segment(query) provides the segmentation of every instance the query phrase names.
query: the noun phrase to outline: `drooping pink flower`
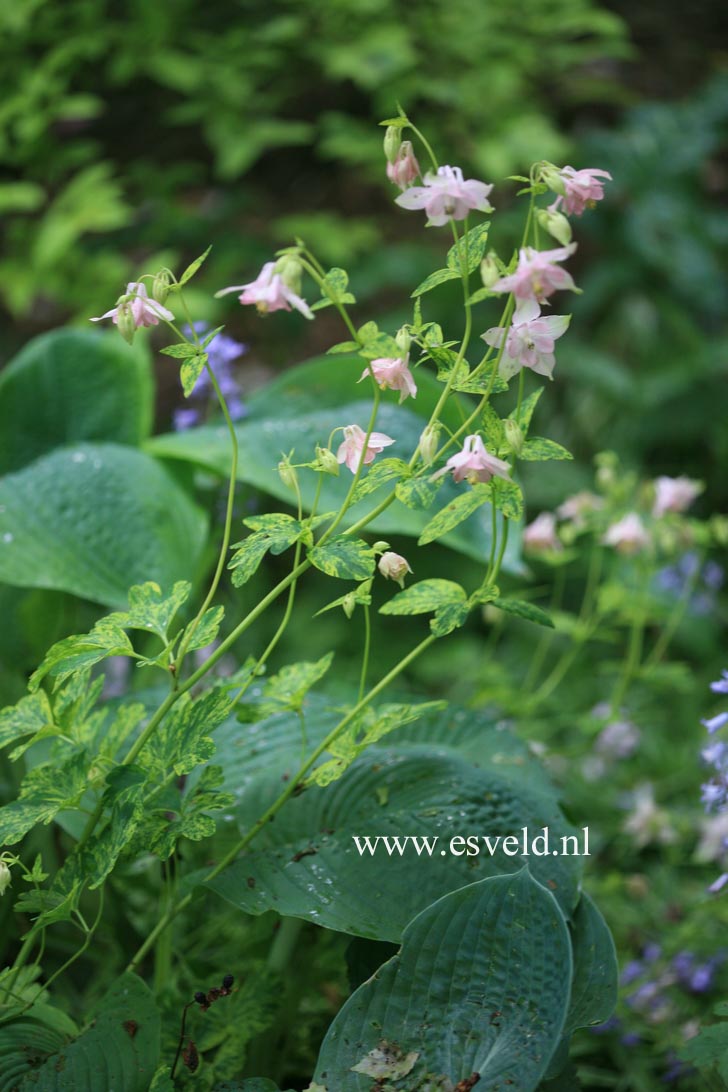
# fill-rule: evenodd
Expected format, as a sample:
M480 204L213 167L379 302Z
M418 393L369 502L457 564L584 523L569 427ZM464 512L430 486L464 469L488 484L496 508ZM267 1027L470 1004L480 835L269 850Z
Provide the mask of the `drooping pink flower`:
M686 510L700 493L702 488L701 483L683 476L676 478L661 476L655 479L655 499L653 509L653 515L658 518L669 512L682 512Z
M413 571L405 558L392 551L386 551L381 557L378 564L378 568L381 575L396 582L403 588L405 576Z
M276 262L267 262L262 268L256 280L245 285L231 286L216 293L217 297L236 292L240 292L239 302L244 305L255 304L260 314L266 314L281 310L290 311L293 307L310 320L314 317L306 301L287 284L280 272L276 272Z
M534 552L552 551L557 552L563 550L563 546L556 532L556 518L554 514L549 512L543 512L523 530L523 543L524 549Z
M461 167L441 166L435 175L431 171L425 175L423 187L412 186L395 199L397 204L406 209L424 209L428 216L428 223L434 226L441 226L447 223L449 219L460 220L464 219L470 210L489 212L494 211L487 198L494 186L475 180L464 180Z
M510 465L488 452L479 435L470 435L465 438L462 451L450 457L447 461L445 467L436 473L433 478L439 477L451 470L456 483L466 480L473 484L477 482L487 482L494 476L509 480Z
M528 247L520 249L518 265L515 272L496 281L490 290L496 293L512 292L517 299L534 299L541 303L555 292L564 289L576 289L571 275L554 263L565 261L576 249L576 243L564 247L541 251Z
M629 513L619 521L608 528L602 539L602 544L613 546L619 553L630 555L640 551L650 544L650 538L639 516L635 513Z
M395 390L400 392L400 404L409 396L414 398L417 393L417 388L409 367L409 355L405 354L402 358L379 358L371 361L370 366L364 370L358 382L362 381L373 373L375 380L381 389Z
M556 509L556 514L561 520L572 520L576 528L584 526L585 521L584 517L591 512L602 509L604 502L601 497L585 489L569 497Z
M337 460L340 464L344 463L352 473L356 473L360 464L369 465L382 450L396 441L383 433L372 432L367 443L366 433L357 424L344 427L344 440L339 447L337 453Z
M421 173L419 164L414 154L412 142L404 141L400 146L394 162L387 162L386 171L388 179L402 190L406 190Z
M488 345L500 348L505 332L506 338L505 351L501 358L498 373L507 381L523 367L527 367L537 373L551 378L555 362L554 341L566 333L571 316L559 315L541 317L540 307L536 299L525 299L519 303L507 332L503 327L490 328L482 337Z
M565 193L550 207L554 208L563 203L564 210L567 214L581 216L585 209L593 207L599 201L603 199L604 193L604 183L598 179L603 178L611 181L612 177L610 173L604 170L592 168L577 170L570 166L566 166L558 173L565 188Z
M97 322L111 317L114 324L118 324L119 310L128 302L128 308L136 328L159 325L160 318L171 322L174 318L173 313L155 300L149 298L146 286L141 282L131 282L127 284L126 297L122 297L115 308L108 311L99 317L91 318L90 321Z

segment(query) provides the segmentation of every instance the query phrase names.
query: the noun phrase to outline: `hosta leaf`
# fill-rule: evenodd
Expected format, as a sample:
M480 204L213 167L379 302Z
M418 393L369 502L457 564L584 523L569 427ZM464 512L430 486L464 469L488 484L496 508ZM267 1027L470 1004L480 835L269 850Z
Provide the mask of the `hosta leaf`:
M554 623L548 614L540 608L526 601L507 599L496 597L491 600L492 605L508 613L546 627L554 628Z
M412 293L412 297L418 297L428 292L443 283L450 280L456 279L460 279L461 275L459 269L446 268L434 272L427 277Z
M255 914L274 908L278 913L306 918L332 929L381 940L397 941L412 917L439 896L477 879L512 872L527 862L534 875L550 888L567 914L577 902L581 858L557 852L562 836L573 833L558 809L554 797L512 777L510 769L491 766L481 769L452 749L432 743L397 745L398 729L388 737L389 747L371 746L342 774L332 766L334 784L326 788L312 787L288 802L246 853L207 885L236 906ZM280 790L280 765L272 769L269 764L245 789L235 812L241 829L246 831ZM449 844L454 834L490 836L493 856L480 838L477 854L450 855ZM524 826L532 837L548 827L549 839L545 854L522 856ZM229 787L241 792L240 764L225 768ZM505 852L501 835L516 836L515 856ZM292 754L284 769L289 777L295 776L298 761ZM318 734L318 726L309 718L310 745ZM417 724L402 731L417 732ZM360 838L361 855L353 838Z
M397 594L380 608L380 613L387 615L414 615L431 612L443 607L466 602L466 593L460 585L454 582L438 578L433 578L416 583Z
M451 1088L477 1074L474 1086L486 1092L500 1092L511 1085L525 1092L536 1089L561 1034L568 1003L571 960L569 938L564 918L553 896L524 870L514 875L482 880L448 894L420 913L404 932L401 950L354 993L335 1019L322 1045L314 1077L334 1092L371 1092L373 1060L397 1065L397 1092Z
M461 266L465 266L467 272L472 273L479 265L485 252L490 224L489 222L484 222L477 225L460 238L449 250L447 256L447 263L448 269L453 270L460 274Z
M71 329L61 329L36 337L4 368L0 377L0 475L18 470L58 447L83 442L98 441L137 445L149 435L152 425L154 394L149 352L140 338L130 347L114 332Z
M124 610L130 586L152 580L164 588L195 569L206 537L206 517L160 463L143 452L116 444L97 443L56 449L18 472L6 475L0 482L0 580L17 586L58 589Z
M600 1024L607 1020L617 1004L618 968L614 942L604 918L589 896L583 893L573 916L571 931L574 960L574 974L569 1008L564 1033L568 1034L579 1028Z
M519 453L519 458L529 461L562 460L573 459L573 455L564 447L553 441L545 438L536 437L525 442Z
M33 1068L20 1087L28 1092L74 1092L86 1089L102 1089L117 1092L147 1092L158 1062L160 1046L160 1021L151 993L141 980L128 972L117 980L103 999L88 1029L75 1040L59 1048L38 1068ZM12 1092L19 1086L9 1084L6 1092Z
M342 579L353 580L363 580L373 574L376 562L376 555L370 546L362 540L341 535L333 538L320 546L316 546L308 552L309 559L314 566L328 575Z
M490 488L480 484L474 486L466 492L462 493L442 509L429 521L419 539L417 544L424 545L433 542L447 533L471 515L480 507L491 500Z

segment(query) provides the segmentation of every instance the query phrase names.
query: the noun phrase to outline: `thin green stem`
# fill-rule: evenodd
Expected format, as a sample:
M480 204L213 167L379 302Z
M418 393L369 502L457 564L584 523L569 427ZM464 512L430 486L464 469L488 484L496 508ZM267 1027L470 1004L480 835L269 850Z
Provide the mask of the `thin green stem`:
M366 678L369 664L371 637L371 625L369 604L363 604L365 633L364 634L364 645L359 687L358 696L358 701L362 700L365 692Z

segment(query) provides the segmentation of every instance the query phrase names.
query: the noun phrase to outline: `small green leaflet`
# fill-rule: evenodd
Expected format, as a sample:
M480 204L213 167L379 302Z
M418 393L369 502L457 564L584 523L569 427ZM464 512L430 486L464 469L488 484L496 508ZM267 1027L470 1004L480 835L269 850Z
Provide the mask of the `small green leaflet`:
M458 496L450 503L433 517L426 526L418 541L419 546L425 545L438 539L458 525L491 499L490 489L479 484Z
M194 355L187 357L183 362L180 369L180 379L185 397L190 397L201 374L204 369L207 362L207 354L198 352Z
M485 252L490 224L489 222L483 222L470 230L455 244L449 250L447 256L447 267L460 275L462 264L466 267L468 273L472 273L479 265Z
M408 476L410 472L408 465L404 460L393 458L388 458L373 464L357 484L351 499L351 503L355 504L373 492L386 482L394 478L400 478Z
M262 702L257 703L264 717L287 710L301 711L306 693L329 671L335 653L330 652L316 662L301 662L285 666L280 672L268 679L263 690Z
M197 766L211 758L215 751L215 746L209 734L228 716L233 699L222 689L212 689L193 701L186 694L181 697L160 726L156 734L149 741L140 756L139 763L148 767L153 774L165 774L172 769L176 775L189 774Z
M364 580L373 574L376 562L376 556L373 550L365 541L341 535L333 538L321 546L316 546L308 552L308 558L315 567L328 575L342 579L355 580Z
M551 440L539 437L526 441L518 454L520 458L527 461L564 460L570 460L574 457L566 448Z
M57 762L37 766L27 773L21 785L18 798L0 809L0 845L11 845L16 843L31 829L38 824L50 822L60 810L76 806L88 788L87 769L89 756L83 751L78 751L63 762Z
M111 656L128 656L134 652L131 643L123 629L102 618L93 628L89 634L68 636L50 647L44 659L29 680L29 688L31 692L37 690L43 678L49 673L55 678L54 687L58 687L68 676L85 669Z
M24 737L37 735L54 724L53 715L48 698L45 692L39 690L22 698L16 705L5 708L0 713L0 747L4 747Z
M404 128L409 126L409 119L403 116L399 116L397 117L383 120L379 124L380 126L389 127Z
M428 292L443 283L455 279L460 279L461 275L458 269L447 268L438 270L429 275L411 294L412 299L418 297Z
M503 445L505 441L505 434L502 420L490 404L487 402L482 411L481 418L481 427L483 432L485 443L488 449L496 453Z
M132 587L129 592L129 610L124 612L116 612L108 616L106 621L122 628L128 628L156 632L165 643L168 638L168 627L180 608L187 600L191 592L191 584L186 581L177 581L173 586L171 596L164 597L162 590L157 583L151 581Z
M200 351L199 346L191 342L184 341L172 344L161 349L161 353L176 359L185 359L197 355Z
M303 532L302 524L289 515L281 513L274 513L245 519L244 524L255 532L230 548L237 551L228 563L228 569L233 571L232 582L237 587L247 582L256 572L266 553L280 554L296 542Z
M540 608L526 601L507 599L496 597L491 599L492 605L506 612L535 623L550 628L554 628L554 623L548 614Z
M380 608L380 613L387 615L414 615L435 612L435 618L431 621L430 628L435 636L444 636L463 624L467 617L469 607L465 591L459 584L443 579L435 578L419 582L399 593Z
M359 348L359 343L354 341L344 341L336 344L327 349L327 355L343 354L356 353Z
M356 302L355 297L347 291L349 276L342 268L332 268L324 275L321 289L322 299L312 306L311 310L318 310L333 304L347 304Z
M197 258L186 268L178 282L179 286L183 286L185 284L194 276L208 256L213 246L209 246L204 253Z
M372 360L384 357L389 358L397 358L401 355L401 351L395 339L384 332L378 332L367 340L360 350L360 355L368 360Z
M442 482L442 478L432 481L431 477L415 477L404 480L400 480L395 487L396 498L408 507L417 510L429 508L433 502Z
M525 398L521 405L520 410L517 414L515 410L509 414L509 419L516 420L525 435L528 431L535 408L543 392L544 388L542 386Z
M187 646L187 651L202 649L212 643L217 635L224 616L224 606L208 607L193 632L194 634L190 642ZM193 630L194 622L191 622L186 628L183 634L181 644L184 645L189 632Z
M506 519L519 520L523 514L523 496L519 485L515 481L493 478L485 487L489 494L489 498L496 509L502 511Z
M372 600L371 593L372 580L371 578L359 583L355 589L332 601L318 611L313 617L316 617L338 607L342 607L347 615L347 617L351 617L356 605L371 605Z

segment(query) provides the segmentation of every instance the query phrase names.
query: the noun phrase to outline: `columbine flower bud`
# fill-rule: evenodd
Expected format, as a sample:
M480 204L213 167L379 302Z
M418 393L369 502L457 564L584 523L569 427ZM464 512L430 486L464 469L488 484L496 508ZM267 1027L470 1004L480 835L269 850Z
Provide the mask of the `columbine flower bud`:
M404 588L404 579L407 574L413 572L405 558L393 552L389 551L383 554L379 561L378 566L379 571L385 578L393 580L398 583L401 588Z
M420 436L419 445L420 453L426 466L431 465L435 457L439 444L439 428L436 426L427 426Z
M389 163L394 163L399 152L402 143L401 134L401 129L396 126L388 126L385 133L384 140L384 153Z
M545 163L542 167L540 173L540 178L549 188L553 192L564 197L566 193L566 187L560 169L550 163Z
M170 283L170 278L167 270L161 270L155 276L152 285L152 295L155 300L161 304L164 304L169 293Z
M409 353L412 339L407 327L404 326L400 328L395 336L395 340L402 354L405 355Z
M124 340L131 344L133 342L137 327L132 308L131 302L127 300L118 304L117 319L116 323L118 329Z
M300 262L293 255L287 254L280 258L275 265L275 271L281 278L283 285L295 294L300 295L302 278L302 268Z
M570 223L566 216L552 208L546 209L537 209L536 216L538 222L547 232L564 246L566 246L571 242L572 236L572 231Z
M506 439L512 451L516 454L520 454L525 440L523 432L518 423L514 420L509 418L505 420L503 424Z
M282 482L288 488L295 489L298 481L296 470L290 463L290 457L287 456L279 462L277 469Z
M4 895L5 892L11 884L11 874L10 869L4 860L0 860L0 897Z
M484 287L489 288L499 279L501 275L493 252L491 252L480 262L480 271L482 282Z
M321 447L317 445L316 450L316 460L318 468L321 472L327 473L335 476L339 476L339 464L335 455L330 449Z

